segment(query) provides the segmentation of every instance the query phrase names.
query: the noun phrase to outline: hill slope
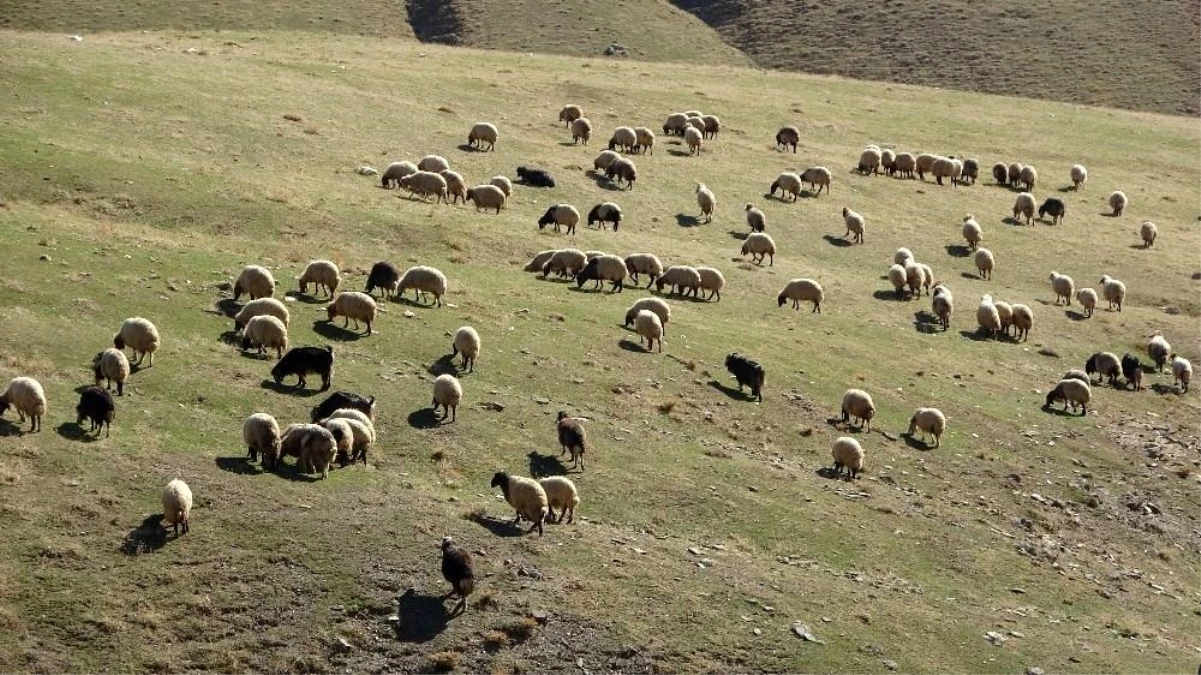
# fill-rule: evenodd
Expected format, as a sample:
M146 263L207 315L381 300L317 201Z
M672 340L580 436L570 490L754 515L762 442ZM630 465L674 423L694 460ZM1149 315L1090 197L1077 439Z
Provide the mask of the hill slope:
M753 2L749 0L673 0L674 4L695 13L762 66L886 82L900 82L1193 116L1201 114L1201 11L1196 0L1133 3L1122 0L1071 0L1043 3L975 3L958 0L893 0L873 3L808 1L784 2Z
M24 373L43 381L51 404L42 434L20 434L9 411L0 430L0 672L416 672L457 666L467 672L796 672L974 672L1176 672L1195 663L1199 394L1177 395L1169 375L1148 372L1142 393L1097 385L1087 417L1041 410L1046 388L1097 349L1138 352L1157 328L1186 356L1201 364L1197 270L1200 134L1194 120L725 67L521 55L348 37L260 33L251 51L248 32L196 38L170 32L91 36L80 44L51 35L2 32L0 36L0 223L7 263L0 285L0 381ZM269 474L246 460L239 427L247 413L267 410L285 424L305 420L318 394L274 385L270 361L238 353L229 316L238 306L221 287L246 263L269 265L289 298L292 344L335 347L334 387L379 397L378 439L367 465L334 470L324 482L293 470ZM620 320L642 288L611 295L518 271L535 251L566 246L624 253L655 251L669 264L713 264L728 280L719 303L672 298L664 353L646 354ZM1016 227L1007 221L1015 193L986 182L960 188L849 173L866 142L1034 163L1042 174L1037 196L1060 195L1070 210L1063 226ZM346 272L343 288L360 289L374 260L438 266L451 279L445 307L388 301L370 338L325 321L324 299L296 293L295 278L309 259L330 257ZM694 107L721 115L727 128L695 158L667 138L638 162L638 185L626 192L585 171L600 146L574 147L554 115L568 97L584 105L603 139L616 123L657 125L667 112ZM548 167L560 181L551 191L519 186L501 216L412 200L354 169L440 152L474 184L527 163ZM522 536L488 482L498 469L529 475L564 472L552 420L559 409L590 418L587 471L570 473L583 494L574 525L547 525L545 537ZM82 441L72 408L92 358L128 315L152 317L164 334L154 365L132 375L110 439ZM930 331L929 300L897 301L883 273L898 246L910 246L957 294L951 331ZM428 408L432 375L449 370L450 334L469 323L485 342L454 424L437 425ZM479 587L465 615L448 618L435 547L449 533L478 555ZM977 339L973 311L982 293L1032 306L1038 323L1027 343ZM1131 287L1123 312L1056 306L1046 278L1054 268L1089 286L1108 272ZM557 235L534 224L551 202L587 207L617 200L628 215L620 230ZM198 498L189 535L165 540L154 530L162 484L182 475ZM787 204L762 193L779 171L818 164L835 171L832 193ZM772 266L756 267L738 257L745 202L761 206L780 250ZM763 404L745 400L721 366L733 349L756 356L769 371ZM959 233L963 213L975 213L999 262L993 281L978 280ZM829 478L830 442L850 432L867 448L867 474L853 483ZM821 314L777 307L776 294L790 277L818 278L827 291ZM902 436L913 408L934 404L950 416L938 450ZM879 410L869 433L839 422L839 398L850 385L870 390ZM495 154L464 150L465 131L479 118L495 121L502 132ZM777 153L770 140L781 123L800 123L805 141L798 155ZM694 182L705 181L720 198L714 222L697 224ZM867 217L866 243L846 246L840 212L849 205ZM1132 197L1124 217L1105 217L1105 196L1118 187ZM1082 160L1091 168L1085 190L1065 190L1068 165ZM1145 251L1135 235L1141 219L1158 222L1162 238ZM806 623L822 644L796 638L794 622Z

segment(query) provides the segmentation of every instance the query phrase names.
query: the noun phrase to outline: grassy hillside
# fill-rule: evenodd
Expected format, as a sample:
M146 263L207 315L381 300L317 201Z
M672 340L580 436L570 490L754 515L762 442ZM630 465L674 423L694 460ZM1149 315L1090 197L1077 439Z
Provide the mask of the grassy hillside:
M1046 3L972 3L959 0L893 0L881 3L827 2L752 2L748 0L672 0L716 28L727 41L746 52L761 66L887 82L898 82L1195 116L1201 112L1201 13L1195 0L1135 3L1118 0L1071 0Z
M1149 373L1144 393L1096 387L1087 418L1040 410L1046 389L1095 350L1138 351L1156 328L1198 364L1199 132L1194 120L733 68L509 54L345 37L258 33L254 51L245 32L198 38L171 32L98 35L76 44L56 35L0 32L0 223L9 263L0 285L0 379L31 374L45 384L51 405L42 434L20 433L7 413L0 433L0 671L471 671L630 671L1001 672L1192 672L1197 656L1198 393L1176 394L1169 375ZM357 290L373 260L437 265L451 280L445 308L391 302L368 339L325 324L320 300L292 296L292 343L335 345L335 387L380 397L379 437L369 466L335 470L324 482L291 471L269 475L244 461L240 423L252 411L300 422L320 396L277 389L265 377L272 364L241 354L229 342L235 305L219 287L248 262L269 265L288 292L308 259L335 259ZM533 252L567 245L719 267L728 279L721 303L676 300L663 354L645 354L619 320L643 289L600 295L518 271ZM1036 164L1042 177L1036 195L1065 198L1069 217L1061 227L1008 225L1014 193L989 183L955 188L849 173L862 147L869 142ZM696 158L662 138L628 193L584 172L601 143L575 148L554 115L567 99L583 104L603 140L617 123L658 125L667 112L695 107L721 115L727 128ZM562 472L552 421L560 408L591 418L587 472L571 474L583 494L575 525L548 525L545 537L518 536L488 480L498 468L522 474ZM549 167L560 181L554 190L519 188L502 216L411 200L354 169L440 152L474 184L525 162ZM154 366L133 374L111 438L81 441L71 413L90 359L129 315L152 317L165 337ZM909 246L955 291L958 310L948 333L925 331L928 300L895 301L883 276L895 248ZM840 396L850 385L870 390L879 410L872 432L859 431L869 471L856 483L826 477ZM485 344L455 424L432 426L427 404L455 328L476 326ZM1126 308L1085 319L1053 303L1046 277L1053 268L1088 286L1108 272L1130 285ZM464 616L445 617L436 545L448 533L477 553L479 588ZM1038 322L1028 343L981 341L972 336L980 293L1032 306ZM533 224L548 204L566 200L583 210L610 198L626 209L621 231L556 235ZM197 494L191 533L175 541L155 534L161 486L179 475ZM834 170L833 193L786 204L763 196L777 172L817 164ZM737 260L746 201L763 207L780 251L770 268ZM754 404L733 391L721 361L733 349L758 357L769 371L764 403ZM976 279L959 237L962 214L975 213L999 262L994 281ZM936 451L901 436L913 408L937 404L951 425ZM776 307L778 288L797 276L815 277L827 290L822 314ZM478 119L495 121L503 134L494 154L463 151L465 131ZM696 227L693 187L702 180L719 195L717 219ZM798 155L776 153L770 139L782 123L800 124L804 142ZM844 205L869 219L865 245L842 245ZM1105 197L1118 187L1132 198L1125 216L1105 218ZM1091 172L1083 191L1063 191L1069 165L1082 160ZM1149 251L1136 246L1139 221L1156 221L1162 237ZM798 639L793 622L807 624L820 643Z

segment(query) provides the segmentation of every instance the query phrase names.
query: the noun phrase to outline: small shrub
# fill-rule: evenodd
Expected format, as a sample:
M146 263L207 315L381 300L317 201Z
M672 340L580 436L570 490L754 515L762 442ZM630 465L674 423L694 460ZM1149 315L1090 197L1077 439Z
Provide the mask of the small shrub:
M435 672L450 672L456 669L459 665L461 658L461 653L450 651L443 651L429 655L430 668Z

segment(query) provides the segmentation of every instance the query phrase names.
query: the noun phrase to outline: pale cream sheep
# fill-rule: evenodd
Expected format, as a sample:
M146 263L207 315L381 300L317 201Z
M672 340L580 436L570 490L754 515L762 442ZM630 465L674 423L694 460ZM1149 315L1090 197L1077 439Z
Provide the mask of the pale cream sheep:
M47 408L47 400L42 385L32 377L16 377L9 382L5 390L0 396L0 417L11 407L15 409L22 424L28 416L31 424L30 433L42 429L42 420Z
M1172 346L1163 336L1160 331L1156 331L1151 337L1148 343L1147 350L1148 354L1155 364L1158 372L1162 372L1165 364L1170 358L1172 354Z
M818 166L807 168L800 176L801 181L808 184L811 190L816 186L817 190L814 194L815 197L820 195L823 187L828 195L829 193L832 180L832 173L825 167Z
M1074 189L1079 190L1087 180L1088 174L1086 167L1080 164L1075 164L1070 169L1070 175Z
M662 274L663 270L662 264L658 257L653 254L645 253L632 254L624 259L628 273L636 284L639 283L638 275L643 274L649 277L647 288L654 282L656 278Z
M700 116L704 127L702 131L707 139L715 139L716 135L720 132L721 126L721 120L715 115L708 114Z
M1087 415L1087 405L1091 398L1091 388L1088 383L1074 378L1067 378L1058 382L1054 388L1047 394L1044 407L1050 409L1055 401L1060 400L1064 401L1064 410L1066 411L1069 405L1074 409L1079 406L1081 410L1081 416Z
M858 420L861 426L866 428L866 431L870 432L870 425L876 410L871 395L860 389L853 388L846 391L843 397L841 408L842 421L848 425Z
M474 363L481 349L481 341L478 332L470 326L463 326L455 333L452 345L452 357L462 355L462 367L469 372L474 372Z
M1192 372L1191 362L1183 357L1173 354L1171 363L1174 380L1174 386L1180 386L1182 393L1187 393L1189 388Z
M115 348L109 348L95 355L92 364L96 386L100 385L102 381L106 381L106 390L111 390L113 384L116 383L118 396L123 396L123 390L124 384L130 373L130 364L123 352Z
M608 170L612 163L621 158L620 154L611 150L603 150L594 159L594 171L597 173L602 173Z
M995 267L995 257L990 250L983 248L979 248L974 255L974 262L981 278L991 280L994 267Z
M193 504L193 495L188 485L182 479L174 479L168 483L161 495L161 501L163 509L163 519L167 525L173 528L176 537L180 536L180 529L185 535L190 531L190 514Z
M274 316L286 325L290 325L290 314L286 306L282 302L269 297L253 300L244 305L234 318L235 331L241 331L250 319L256 316L265 315Z
M1109 304L1109 309L1112 310L1116 307L1117 312L1122 312L1122 306L1126 293L1126 286L1123 282L1113 278L1108 275L1104 275L1100 280L1102 295Z
M905 247L901 247L896 250L893 257L893 263L895 264L904 266L909 260L916 260L915 256L911 250Z
M397 285L397 296L403 299L405 292L409 289L414 289L415 297L420 300L425 294L433 294L436 306L442 306L442 297L447 293L447 278L442 272L434 268L426 266L415 266L405 271Z
M542 278L547 278L552 271L557 272L560 277L564 276L573 277L586 266L587 260L585 253L577 249L564 249L555 251L543 266L542 271Z
M585 147L589 143L593 130L593 126L589 119L580 117L570 122L570 126L574 145L582 142Z
M1140 227L1140 237L1143 243L1143 248L1148 248L1153 245L1157 237L1157 227L1152 221L1144 221Z
M435 203L447 202L448 188L445 178L439 173L424 171L419 171L399 179L398 185L402 188L408 190L410 194L410 198L414 195L420 195L423 202L431 195L436 196Z
M1013 304L1012 309L1011 322L1015 329L1014 338L1024 341L1028 339L1028 335L1033 326L1034 320L1033 311L1029 306L1022 304Z
M490 123L484 122L474 124L468 135L468 145L477 148L482 151L487 143L487 150L494 150L495 143L498 138L498 131L496 126Z
M501 175L497 175L490 179L489 184L499 188L504 194L506 200L511 197L513 189L512 181L508 177Z
M716 207L717 199L714 193L703 183L698 183L696 187L696 199L702 215L706 218L705 222L708 223L712 221L712 217Z
M893 264L889 269L887 273L888 280L894 287L897 298L899 299L903 298L905 288L907 284L907 271L906 267L900 264Z
M620 126L615 128L608 144L608 149L612 151L620 147L623 152L633 153L638 145L636 132L630 127L624 126Z
M798 199L799 194L802 190L802 184L800 176L793 172L782 172L771 185L769 191L769 196L774 196L776 189L781 189L781 199L784 199L786 195L791 195L794 202Z
M1037 180L1037 172L1034 166L1030 165L1024 165L1020 173L1020 180L1025 186L1025 190L1028 192L1034 188Z
M1018 183L1021 181L1021 172L1023 168L1022 164L1015 162L1008 165L1008 177L1010 185L1016 188Z
M467 190L465 194L465 201L473 201L476 211L494 209L498 215L503 208L505 208L507 197L502 188L492 184L476 186Z
M672 293L686 295L691 294L696 297L701 285L700 273L693 267L681 265L668 267L655 282L656 290L662 292L664 286L670 285Z
M538 530L540 537L543 533L543 523L549 513L548 498L546 492L539 483L529 478L517 476L511 476L504 472L497 472L491 482L491 487L500 487L506 500L516 511L515 525L524 517L533 523L529 531Z
M279 425L274 417L265 413L253 413L245 419L243 427L243 437L244 443L248 448L248 456L252 461L260 459L264 468L273 469L280 457L281 439L281 433Z
M234 300L237 301L243 293L247 293L252 300L260 298L273 296L276 284L270 271L260 265L247 265L240 273L234 285Z
M941 436L944 432L946 427L946 416L936 408L918 408L911 417L909 422L908 435L912 438L917 430L934 438L934 447L939 447Z
M624 321L624 326L628 327L632 325L638 313L643 310L653 311L659 318L665 335L667 326L671 318L671 312L670 307L667 302L660 298L654 297L647 297L639 300L632 304L625 314Z
M862 151L858 162L857 171L867 175L878 175L882 159L881 151L875 147L870 147Z
M724 288L725 282L724 275L718 270L714 268L701 266L695 268L700 277L701 283L700 290L709 291L709 295L706 299L711 300L715 298L719 302L721 299L720 291Z
M745 207L747 225L755 232L763 232L766 228L766 217L763 211L753 206L753 204L747 203Z
M1069 276L1060 274L1056 271L1052 271L1049 278L1051 286L1056 295L1055 304L1057 305L1061 298L1065 300L1066 304L1070 306L1072 298L1075 294L1074 280Z
M920 179L924 181L926 173L932 173L933 167L935 163L941 157L930 153L921 153L916 156L915 163L915 169Z
M653 131L646 127L634 127L637 140L637 144L636 151L644 153L648 153L653 155L653 148L655 143L656 137Z
M268 349L274 348L277 352L277 359L282 358L283 353L289 348L288 327L275 316L263 314L251 318L247 323L244 330L241 346L243 350L256 348L260 355L266 355Z
M548 500L548 510L547 519L551 522L561 523L566 514L568 524L574 521L574 510L580 501L576 487L570 479L562 476L553 476L540 479L539 483L545 492ZM555 519L555 508L560 509L559 517Z
M437 155L427 155L417 162L417 167L419 171L437 174L450 168L449 162L444 157Z
M1120 191L1115 191L1108 197L1108 202L1113 211L1112 215L1116 217L1121 216L1123 211L1128 204L1128 199L1124 192Z
M557 250L546 250L538 252L523 268L524 272L541 272L546 264Z
M437 377L433 386L432 407L436 415L439 407L443 408L443 422L449 416L452 422L456 419L457 408L461 401L463 394L462 386L458 379L449 374L444 374Z
M853 235L853 241L860 244L864 243L865 220L862 215L848 208L844 207L842 213L846 227L846 233L844 233L844 239L849 235Z
M900 177L912 179L915 172L917 164L915 155L908 152L901 152L896 155L893 165L893 170L889 173L894 173Z
M844 467L852 481L864 468L864 452L859 442L851 437L844 436L836 439L832 445L832 453L834 464L834 476L840 475Z
M976 250L983 238L983 232L981 226L971 214L964 217L963 222L962 233L971 250Z
M160 345L160 337L159 332L155 325L147 319L140 317L134 317L125 320L113 340L115 349L123 350L128 346L133 352L137 365L141 365L142 361L149 355L149 365L153 366L155 353Z
M1026 225L1031 225L1037 205L1035 198L1030 192L1022 192L1016 196L1014 205L1012 211L1014 224L1020 224L1019 216L1024 216L1026 220Z
M776 252L776 246L771 236L763 232L753 232L745 239L741 248L741 255L745 256L750 254L755 265L761 265L762 261L765 256L769 258L769 266L774 266L774 255Z
M640 345L645 339L647 352L654 350L654 343L658 340L659 346L658 351L662 353L663 335L663 327L658 315L649 310L640 310L635 317L634 328L640 339Z
M941 284L939 284L934 287L932 294L932 311L939 320L944 332L949 329L949 322L954 310L953 295L947 287Z
M977 319L979 327L986 333L986 336L995 338L1002 329L1001 317L997 308L992 299L991 295L984 294L977 309Z
M1078 290L1075 295L1076 299L1081 305L1084 310L1084 317L1091 317L1098 301L1098 294L1094 289L1085 287Z
M462 175L450 169L446 169L439 173L447 182L447 195L451 204L457 203L461 199L465 204L467 200L467 187L464 179Z
M1008 330L1012 322L1012 306L1008 302L997 300L993 302L1000 319L1001 330L1002 334L1008 335Z
M308 263L298 280L300 292L308 294L308 284L315 284L319 296L323 289L332 298L340 283L340 270L336 264L327 260L315 260Z
M359 323L363 322L366 326L366 335L372 335L372 323L377 315L378 307L372 296L359 292L342 292L331 302L326 307L328 321L333 322L336 317L340 316L344 318L343 328L347 328L350 321L355 321L355 330L359 330Z
M685 129L684 138L691 154L699 155L701 151L703 143L703 132L691 126Z
M812 312L821 313L821 304L824 299L824 291L820 284L812 279L799 278L790 280L777 296L778 306L782 307L787 302L791 301L794 310L800 310L800 302L813 302Z
M409 161L397 161L388 165L381 176L381 186L386 189L389 189L397 186L400 179L417 171L417 166L413 163Z

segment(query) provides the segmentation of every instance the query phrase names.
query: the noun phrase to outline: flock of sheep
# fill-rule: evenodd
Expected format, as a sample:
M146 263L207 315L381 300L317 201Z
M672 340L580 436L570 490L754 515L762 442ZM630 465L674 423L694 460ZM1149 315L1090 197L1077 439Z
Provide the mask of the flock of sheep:
M628 278L639 289L643 275L659 294L634 301L623 317L649 351L661 351L672 312L666 298L691 296L719 302L726 278L712 266L663 265L653 253L615 254L566 248L538 252L523 269L599 286L608 281L611 292L622 292ZM327 476L331 466L365 462L375 440L375 399L339 390L313 409L310 421L283 427L269 413L254 413L244 420L242 434L249 458L274 471L285 456L295 457L299 471ZM277 385L293 375L302 389L309 374L321 376L323 392L333 385L333 348L289 345L290 313L275 297L277 282L267 268L249 264L233 282L233 300L250 297L233 318L241 348L278 358L270 373ZM379 314L375 290L387 301L414 291L416 299L440 307L448 289L447 275L429 266L416 266L403 271L386 260L373 264L362 292L342 289L342 271L330 260L314 260L297 279L298 293L328 296L327 319L370 335ZM131 349L137 366L148 358L151 367L162 340L153 322L139 316L125 321L109 347L92 358L95 385L81 391L76 423L89 420L91 432L110 434L116 411L111 389L120 397L133 370L124 350ZM430 155L417 162L393 162L381 173L381 185L440 202L473 202L477 210L505 210L514 192L514 181L503 175L471 188L443 156ZM514 525L525 517L541 535L543 521L571 522L580 499L575 483L561 476L535 480L498 471L492 481L515 511ZM980 173L978 160L901 152L869 146L859 154L857 172L924 180L928 173L939 184L975 183ZM1115 386L1122 376L1132 388L1142 389L1143 367L1136 355L1099 352L1088 359L1084 371L1071 370L1046 394L1046 408L1059 401L1086 414L1095 375ZM939 325L947 331L954 313L953 293L909 249L897 250L886 275L898 298L928 296ZM620 126L592 164L594 172L632 190L639 175L628 154L653 154L656 137L650 128ZM1026 339L1035 322L1033 312L1026 304L1002 302L985 293L976 310L977 327L987 336ZM1077 300L1089 318L1102 297L1113 311L1122 311L1126 284L1104 274L1099 289L1078 288L1070 277L1051 271L1049 281L1057 302ZM11 407L38 432L48 408L42 385L30 377L16 377L0 396L0 415ZM663 134L681 137L692 155L717 138L722 123L716 116L691 111L671 114L662 125ZM1013 208L1013 224L1031 223L1037 203L1032 193L1039 176L1034 166L999 163L991 171L997 185L1021 187ZM783 172L769 185L769 194L794 202L807 186L814 197L830 192L833 173L817 165L799 173ZM764 212L747 202L744 215L750 229L740 252L756 265L773 264L778 251ZM475 585L472 557L449 538L443 539L443 572L464 604ZM557 441L581 472L588 443L583 420L562 411L556 421ZM185 482L176 478L162 492L165 523L187 533L193 494ZM1176 383L1187 392L1193 367L1157 332L1146 346L1158 372L1169 364ZM432 408L452 423L465 393L459 378L444 373L433 380ZM983 246L984 228L969 214L961 227L980 278L992 279L997 256ZM766 372L754 359L734 351L725 358L726 369L761 402ZM791 279L777 295L778 306L809 304L819 314L826 293L814 279ZM840 408L843 421L869 429L877 411L869 392L853 388L844 394ZM865 466L865 450L856 438L837 437L831 449L836 475L845 469L853 480ZM466 325L456 332L450 350L465 372L473 371L483 343L476 329ZM912 413L908 433L927 435L937 448L948 422L937 408L923 407ZM561 202L547 208L536 224L571 236L581 220L579 209ZM558 113L576 143L589 144L594 128L578 106L567 105ZM617 230L624 218L620 205L604 201L589 210L586 225ZM495 124L477 123L468 133L468 145L479 151L492 151L500 137ZM555 186L554 178L545 169L519 167L516 182L532 188ZM867 220L848 207L842 210L847 239L862 244ZM718 198L704 183L697 183L694 193L701 217L711 223ZM1067 215L1063 200L1048 198L1036 210L1056 225ZM775 137L777 147L796 152L801 132L787 125ZM1075 190L1083 187L1089 174L1077 164L1068 170ZM1145 247L1155 244L1157 229L1146 221L1139 231ZM1121 191L1107 199L1114 213L1121 214L1129 202Z

